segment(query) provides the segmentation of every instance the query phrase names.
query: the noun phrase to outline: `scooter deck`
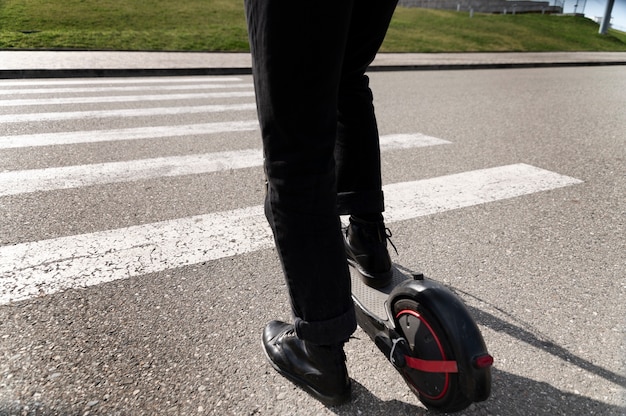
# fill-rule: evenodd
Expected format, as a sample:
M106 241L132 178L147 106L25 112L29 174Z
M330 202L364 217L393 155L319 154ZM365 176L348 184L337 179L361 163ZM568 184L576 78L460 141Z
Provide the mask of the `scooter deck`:
M397 265L392 265L393 275L391 282L387 286L380 288L373 288L366 285L363 281L359 272L353 267L349 267L351 276L352 290L352 295L372 314L382 320L388 320L385 304L391 291L398 285L404 281L412 279L412 272L408 271L401 271Z

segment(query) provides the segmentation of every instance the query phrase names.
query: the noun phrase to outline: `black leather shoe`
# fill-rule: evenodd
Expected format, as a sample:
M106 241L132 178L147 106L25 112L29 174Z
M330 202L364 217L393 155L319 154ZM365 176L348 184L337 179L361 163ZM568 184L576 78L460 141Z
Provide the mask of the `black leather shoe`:
M264 350L273 367L284 376L308 392L326 405L339 405L351 400L351 383L347 373L345 358L342 345L324 346L318 346L302 340L297 337L293 325L278 321L271 321L265 328L262 339Z
M371 222L365 221L351 217L350 222L345 235L345 245L348 262L360 272L363 282L369 286L378 288L383 287L389 284L393 275L391 260L387 248L387 240L390 236L385 226L383 221Z

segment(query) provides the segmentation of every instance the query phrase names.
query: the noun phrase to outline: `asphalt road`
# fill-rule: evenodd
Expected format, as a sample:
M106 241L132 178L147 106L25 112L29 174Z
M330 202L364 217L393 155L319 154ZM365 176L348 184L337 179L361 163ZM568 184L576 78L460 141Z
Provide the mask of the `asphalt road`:
M325 415L429 414L360 329L346 347L349 371L355 383L352 404L327 409L277 374L266 361L260 346L260 333L268 319L289 319L289 308L277 258L257 213L263 194L262 170L253 150L259 148L250 76L236 77L27 80L0 80L0 392L0 415L81 415L208 414ZM371 80L382 136L403 140L383 150L384 184L412 183L427 190L412 202L416 209L403 217L389 206L397 263L421 271L451 288L465 301L478 322L494 360L492 398L460 413L466 415L621 415L625 414L626 218L626 72L622 66L602 67L372 73ZM486 191L478 196L462 193L473 186ZM502 184L503 176L513 168L514 178ZM487 178L476 186L476 171Z

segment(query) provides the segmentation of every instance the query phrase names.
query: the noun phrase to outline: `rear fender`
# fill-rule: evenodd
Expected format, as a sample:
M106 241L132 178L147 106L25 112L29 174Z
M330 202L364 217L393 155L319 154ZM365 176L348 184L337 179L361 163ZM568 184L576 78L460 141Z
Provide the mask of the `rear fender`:
M408 280L395 287L389 296L387 304L387 312L394 327L395 321L393 311L395 303L402 299L413 299L427 310L438 322L450 343L458 368L460 385L466 396L474 401L483 401L489 397L491 385L491 358L488 353L484 340L478 327L463 303L453 292L435 281L425 280Z

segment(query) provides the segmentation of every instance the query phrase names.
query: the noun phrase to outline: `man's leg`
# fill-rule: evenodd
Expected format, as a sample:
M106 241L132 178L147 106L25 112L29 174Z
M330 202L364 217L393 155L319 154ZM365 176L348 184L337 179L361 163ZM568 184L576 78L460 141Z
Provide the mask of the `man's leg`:
M387 232L382 215L384 205L381 178L381 168L378 130L372 101L373 97L365 71L374 58L383 41L396 4L396 0L360 0L355 5L346 50L338 99L338 135L335 153L337 165L338 191L338 206L341 214L352 214L346 237L346 249L350 263L359 270L366 284L378 287L388 284L392 276L391 262L387 249Z
M337 128L337 92L353 0L329 0L288 2L277 0L246 0L246 6L259 119L263 141L268 189L265 206L285 275L296 325L273 322L266 327L263 338L266 353L276 369L326 403L337 404L350 398L350 387L342 346L357 326L350 291L350 282L337 208L334 150Z
M278 250L285 272L295 314L299 321L296 327L300 338L320 343L329 343L347 339L353 330L354 324L349 281L336 206L336 184L333 152L336 135L337 90L352 1L329 0L310 2L259 1L249 0L247 6L259 118L264 146L265 166L268 182L267 214L274 231Z
M335 154L337 166L337 173L340 214L372 214L381 213L384 208L381 180L381 168L379 144L379 136L373 103L373 97L365 71L374 59L384 39L390 21L396 6L397 0L361 0L355 3L348 37L338 97L338 133Z

